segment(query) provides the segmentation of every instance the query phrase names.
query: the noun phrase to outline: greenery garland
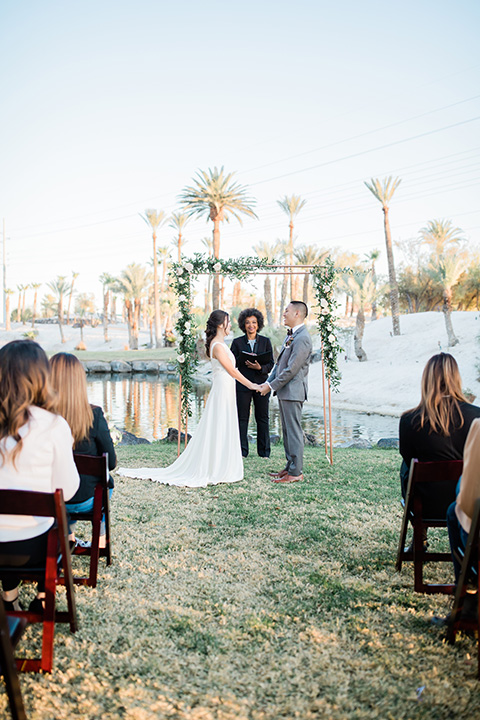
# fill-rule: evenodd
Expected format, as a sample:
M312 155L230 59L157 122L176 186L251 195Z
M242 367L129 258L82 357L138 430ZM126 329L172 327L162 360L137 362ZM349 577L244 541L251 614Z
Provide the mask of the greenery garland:
M191 413L189 399L194 384L193 379L198 363L196 339L198 329L192 311L193 290L192 285L200 274L217 273L235 280L242 280L259 270L268 268L268 260L255 257L244 257L236 259L220 259L212 258L197 252L193 257L172 264L170 272L170 284L177 297L179 313L175 327L178 343L176 363L182 379L181 410L183 423ZM311 271L316 298L318 302L318 317L317 322L322 342L325 370L332 386L335 390L341 381L337 363L338 354L342 349L337 341L334 317L338 304L334 297L334 291L338 273L331 258L327 258L324 264Z
M334 296L334 292L338 274L345 271L336 269L332 259L328 256L323 265L312 270L313 284L318 305L317 323L320 333L322 345L325 372L330 381L331 387L336 390L340 383L341 376L338 366L338 355L342 350L337 338L335 323L335 314L339 304Z

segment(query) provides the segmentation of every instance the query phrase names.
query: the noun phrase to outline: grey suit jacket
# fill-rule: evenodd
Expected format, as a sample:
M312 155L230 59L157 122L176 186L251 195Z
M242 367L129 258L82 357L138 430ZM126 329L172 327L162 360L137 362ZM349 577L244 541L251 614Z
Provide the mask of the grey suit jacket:
M307 328L303 326L293 334L292 344L282 350L272 371L266 380L280 400L303 401L307 400L308 385L308 373L312 348L312 343Z

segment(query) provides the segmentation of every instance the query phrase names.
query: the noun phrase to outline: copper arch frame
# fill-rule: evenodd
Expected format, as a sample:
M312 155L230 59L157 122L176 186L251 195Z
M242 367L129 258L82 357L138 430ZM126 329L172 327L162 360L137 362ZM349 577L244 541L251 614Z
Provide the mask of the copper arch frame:
M332 415L331 410L331 384L329 375L325 373L325 368L322 341L321 346L322 378L323 413L324 425L324 442L325 456L330 465L333 465ZM305 275L310 274L308 271L316 267L315 265L267 265L274 271L268 272L257 271L250 273L253 275L275 275L274 270L289 270L289 275ZM178 433L177 458L180 454L181 450L181 444L182 422L181 416L182 382L182 375L180 372L179 383L178 422ZM187 445L188 439L188 414L185 421L184 444L184 449ZM209 272L201 272L196 274L197 276L204 275L219 275L222 273ZM328 396L328 443L327 440L327 394ZM294 269L303 268L301 272L292 272L293 267Z

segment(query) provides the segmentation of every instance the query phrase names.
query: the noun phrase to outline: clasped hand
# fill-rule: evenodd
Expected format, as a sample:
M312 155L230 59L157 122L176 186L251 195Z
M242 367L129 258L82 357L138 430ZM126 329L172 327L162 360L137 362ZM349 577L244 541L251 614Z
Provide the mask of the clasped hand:
M260 385L256 384L252 384L252 388L251 389L255 391L260 393L263 397L264 396L271 392L271 389L268 383L264 383Z

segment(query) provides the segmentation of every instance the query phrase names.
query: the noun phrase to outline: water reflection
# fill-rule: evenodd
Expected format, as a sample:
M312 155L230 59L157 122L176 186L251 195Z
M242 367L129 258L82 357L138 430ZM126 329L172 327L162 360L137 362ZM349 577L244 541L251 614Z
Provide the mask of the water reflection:
M90 403L101 405L117 427L150 440L156 440L165 437L169 427L178 427L178 400L179 386L177 378L144 374L127 375L123 374L88 375L87 381ZM340 445L355 439L365 439L375 443L380 437L398 437L398 418L336 410L332 410L332 432L334 445ZM191 405L193 413L188 422L188 432L193 433L202 414L211 386L205 383L197 383L191 395ZM322 442L324 437L323 414L322 408L313 408L305 405L303 415L303 429ZM280 420L277 403L273 401L270 407L271 434L280 434ZM253 418L249 430L250 434L255 437L255 424Z

